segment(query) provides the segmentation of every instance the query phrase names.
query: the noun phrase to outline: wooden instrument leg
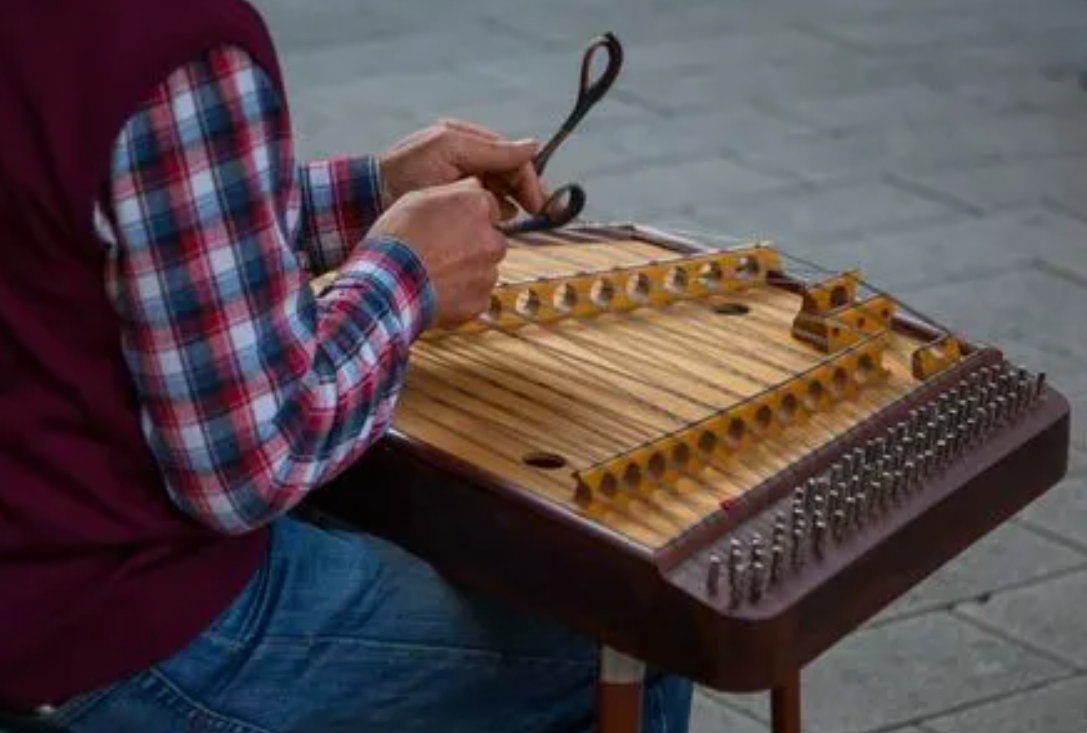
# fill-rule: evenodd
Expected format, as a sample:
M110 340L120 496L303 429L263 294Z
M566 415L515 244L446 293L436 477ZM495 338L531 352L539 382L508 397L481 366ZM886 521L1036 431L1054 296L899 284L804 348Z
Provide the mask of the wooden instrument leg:
M801 705L801 673L798 668L783 685L771 689L771 709L772 729L773 733L800 733L801 729L800 721Z
M600 672L598 683L597 701L598 733L642 733L642 707L645 673L644 663L607 647L601 647Z

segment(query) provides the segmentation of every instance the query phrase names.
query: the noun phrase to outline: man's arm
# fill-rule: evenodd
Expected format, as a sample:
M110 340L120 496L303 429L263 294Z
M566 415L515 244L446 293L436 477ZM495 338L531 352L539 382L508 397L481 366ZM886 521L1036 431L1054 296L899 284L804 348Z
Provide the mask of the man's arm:
M320 275L341 266L382 212L383 201L380 163L376 156L333 158L309 162L298 167L302 206L300 241L306 255L311 274Z
M123 324L123 347L143 410L145 434L176 504L201 522L228 534L248 531L284 513L349 464L386 431L401 383L411 342L433 316L434 298L425 267L413 251L394 238L374 238L341 257L341 275L319 300L313 296L292 244L305 232L337 233L345 244L364 216L348 225L322 226L320 215L300 225L299 200L309 196L320 207L342 194L303 182L300 196L285 110L272 84L243 51L219 48L174 73L129 121L116 145L109 196L102 208L111 249L106 286Z

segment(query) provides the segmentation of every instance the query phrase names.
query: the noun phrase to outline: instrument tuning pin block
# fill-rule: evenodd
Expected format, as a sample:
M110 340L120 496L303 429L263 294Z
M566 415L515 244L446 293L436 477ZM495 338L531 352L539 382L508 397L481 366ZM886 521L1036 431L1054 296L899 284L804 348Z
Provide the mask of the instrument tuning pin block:
M718 595L722 562L720 557L714 553L709 556L709 564L707 574L707 591L710 596L714 596Z

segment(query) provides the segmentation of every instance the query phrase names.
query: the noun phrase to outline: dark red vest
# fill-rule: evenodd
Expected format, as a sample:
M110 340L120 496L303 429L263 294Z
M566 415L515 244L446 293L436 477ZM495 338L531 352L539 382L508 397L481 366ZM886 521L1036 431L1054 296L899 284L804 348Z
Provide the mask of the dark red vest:
M271 41L255 10L240 0L6 0L0 18L0 707L20 709L103 686L181 650L229 605L261 563L267 540L265 531L231 539L204 529L172 506L140 429L139 410L119 346L119 322L104 293L105 247L93 237L92 208L107 179L111 150L126 120L169 73L213 46L229 43L247 49L281 87L282 83Z

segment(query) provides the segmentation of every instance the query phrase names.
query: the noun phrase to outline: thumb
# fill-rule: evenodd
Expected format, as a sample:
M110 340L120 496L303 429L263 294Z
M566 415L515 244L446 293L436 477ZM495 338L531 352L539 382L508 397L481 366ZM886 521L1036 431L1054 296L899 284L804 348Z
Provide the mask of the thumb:
M489 173L504 173L513 171L530 162L539 148L535 140L527 139L514 141L502 140L489 140L477 137L461 136L453 149L453 162L463 175L473 175Z

